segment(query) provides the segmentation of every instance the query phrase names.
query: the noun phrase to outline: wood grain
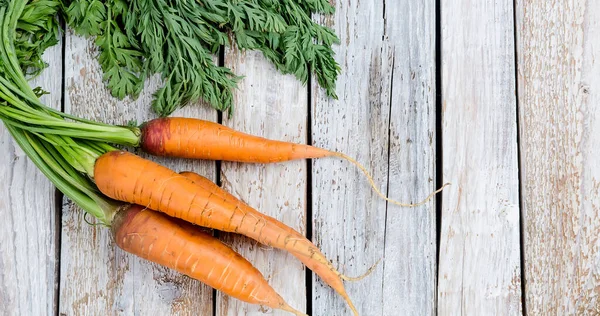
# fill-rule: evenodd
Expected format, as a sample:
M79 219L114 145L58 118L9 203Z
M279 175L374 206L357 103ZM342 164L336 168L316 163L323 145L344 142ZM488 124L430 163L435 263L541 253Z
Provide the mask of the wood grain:
M57 224L60 220L55 188L28 158L13 140L8 131L3 127L0 127L0 180L0 235L0 315L55 315L57 307L58 271L58 253L57 247L58 239ZM29 84L34 87L39 86L51 93L42 97L42 101L47 105L57 109L61 107L61 80L56 79L60 77L62 66L62 40L59 44L47 50L43 58L50 66Z
M67 315L99 315L116 314L161 315L173 314L182 315L212 315L212 289L198 282L178 273L148 262L121 251L112 241L108 229L85 224L83 212L67 200L63 206L61 254L60 313ZM127 124L130 119L141 123L154 116L150 109L151 94L158 87L158 80L152 80L145 89L143 94L135 101L129 100L119 101L111 96L104 87L101 70L95 58L97 51L93 42L76 36L69 30L66 39L65 74L66 98L65 111L76 115L109 123ZM216 169L214 162L209 162L154 158L152 159L178 171L193 170L214 180ZM205 105L191 105L173 114L179 116L197 117L216 121L216 112Z
M435 116L435 0L403 0L401 1L387 1L384 19L386 41L393 53L390 109L389 170L389 196L402 201L414 203L418 202L435 190L436 155ZM388 203L386 214L383 272L383 315L434 315L436 310L436 216L435 199L424 205L414 208L404 208Z
M438 315L515 315L521 313L520 242L519 229L519 196L516 113L513 2L508 0L490 2L467 0L443 0L441 4L442 96L443 181L453 183L443 192L438 299Z
M306 143L307 129L308 92L293 76L283 76L258 52L241 52L235 48L226 52L225 66L230 67L236 74L245 76L234 95L235 113L231 120L225 117L222 121L225 125L244 132L272 139L302 143ZM259 211L275 218L301 232L306 232L306 173L307 166L306 161L293 161L291 162L264 165L223 162L221 169L222 180L224 188ZM223 240L239 252L258 268L269 281L272 287L292 306L301 311L306 309L305 269L300 261L283 251L266 247L253 240L233 234L221 234ZM274 315L286 315L290 313L279 311L270 311L260 306L250 305L220 294L216 297L217 315L260 315L264 312Z
M313 145L346 153L365 165L382 191L387 192L391 81L394 53L385 40L384 3L377 1L336 1L336 14L321 21L332 27L341 38L341 45L335 46L336 57L343 70L337 84L338 101L328 98L323 90L313 83L312 88L312 129ZM377 197L360 171L348 162L335 158L312 160L312 185L313 241L343 274L360 275L384 255L386 202ZM346 283L347 290L361 315L383 315L383 269L381 264L370 276L358 282ZM339 296L317 277L313 277L313 315L351 315L350 310ZM391 24L395 17L386 21Z
M600 49L600 3L592 1L520 1L517 6L519 109L524 223L526 308L529 315L599 315L600 311L600 169L598 165L600 134Z

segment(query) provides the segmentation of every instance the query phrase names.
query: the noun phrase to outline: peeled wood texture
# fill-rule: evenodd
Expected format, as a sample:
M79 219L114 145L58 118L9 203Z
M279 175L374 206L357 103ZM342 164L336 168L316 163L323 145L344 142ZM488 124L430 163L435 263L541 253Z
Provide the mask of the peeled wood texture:
M390 96L389 183L388 195L392 198L411 203L420 201L442 183L435 179L436 166L435 107L435 1L431 0L386 1L385 20L385 39L393 58ZM383 274L383 315L434 315L436 308L436 214L434 198L424 205L414 208L400 207L389 203L387 207L385 228Z
M0 130L0 197L0 268L0 315L55 315L57 307L56 300L58 281L58 231L57 224L60 220L55 188L28 158L13 140L9 132L2 126ZM33 87L40 86L51 94L42 97L42 101L47 105L57 109L61 108L61 82L60 78L62 63L62 50L60 44L46 51L43 59L50 65L41 75L30 83Z
M223 117L223 124L243 132L268 138L305 144L307 133L307 89L292 76L281 75L259 52L242 52L234 48L226 52L225 66L230 67L236 74L245 76L234 93L235 115L230 119ZM283 163L267 164L248 164L223 162L221 168L223 188L259 211L275 218L302 233L306 232L306 161L292 161ZM267 279L272 287L293 307L301 311L306 311L305 269L301 262L294 257L281 250L269 248L252 240L238 235L221 233L222 240L248 259ZM260 315L266 311L273 315L291 315L286 312L269 310L260 306L247 304L218 293L216 300L216 315Z
M212 289L197 281L124 252L114 244L108 228L91 226L84 221L84 212L66 200L63 208L61 250L60 312L69 315L91 314L96 315L119 314L162 315L174 314L181 315L212 315ZM65 112L108 123L127 124L129 120L134 120L139 124L154 117L150 109L151 96L158 86L157 78L146 85L144 92L135 102L129 99L119 101L112 97L102 81L102 72L95 58L97 51L93 41L81 38L68 31L66 36L65 77ZM151 158L177 171L192 170L213 179L216 173L215 163L177 159ZM216 112L205 105L191 105L173 115L194 117L216 121Z
M525 292L527 313L531 315L600 315L600 169L598 162L600 151L600 54L600 3L592 1L517 1L517 14L520 133L524 222L525 272Z
M441 39L443 181L453 183L443 192L438 298L438 315L513 315L521 313L521 289L519 215L519 188L518 175L513 14L513 1L441 0Z
M336 14L321 21L332 27L340 37L342 44L334 46L336 57L343 70L337 82L338 100L330 99L313 81L312 90L312 131L313 145L332 150L343 152L357 159L371 172L377 185L383 192L387 192L388 170L388 139L390 120L390 100L394 51L386 39L386 26L382 18L384 14L384 3L376 1L336 1ZM341 272L353 276L362 274L373 264L384 257L386 203L375 194L360 171L347 161L336 158L313 159L312 180L313 241ZM384 290L382 286L386 261L366 278L358 282L346 282L346 288L361 315L383 315L384 293L391 285ZM352 315L343 300L317 277L313 276L313 315ZM386 23L392 23L397 18L389 18ZM392 260L391 265L401 264L396 260Z

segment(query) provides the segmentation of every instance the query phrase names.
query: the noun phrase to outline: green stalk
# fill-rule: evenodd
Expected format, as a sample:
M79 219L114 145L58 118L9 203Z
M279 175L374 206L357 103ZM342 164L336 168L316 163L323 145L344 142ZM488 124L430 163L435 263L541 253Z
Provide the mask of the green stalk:
M43 111L42 113L47 112L53 114L52 117L61 118L66 118L71 119L78 122L87 123L99 126L114 127L113 125L103 123L85 119L65 113L49 107L43 104L36 96L32 97L24 93L24 92L1 76L0 77L0 89L6 93L12 96L13 99L19 100L19 103L14 103L13 105L18 107L23 110L28 110L35 111L34 109L22 101L16 98L16 97L13 93L21 97Z
M71 166L76 170L80 172L88 175L93 178L93 173L94 163L96 159L99 155L94 155L76 145L74 146L67 141L70 138L64 138L59 136L53 135L44 135L55 144L54 147Z
M114 134L104 135L103 132L88 132L67 128L53 128L32 126L22 123L19 121L5 115L1 114L0 118L5 121L11 122L11 124L17 127L33 133L38 133L58 135L81 139L103 142L109 142L124 145L135 146L136 148L139 143L139 137L135 139L129 135L122 135L122 136Z
M76 170L72 167L56 149L52 142L45 139L43 135L37 135L33 134L41 140L45 140L41 144L43 145L43 149L47 151L50 156L54 158L59 167L60 165L67 174L64 176L71 184L76 185L82 185L82 191L89 195L92 194L100 194L100 193L96 186L91 182L89 178Z
M122 205L117 202L109 199L90 189L94 186L87 180L80 176L73 176L74 172L70 168L70 164L64 160L64 156L47 149L53 146L48 146L38 137L18 128L10 124L5 124L11 135L32 161L53 184L64 194L81 208L85 211L96 217L101 223L108 226L112 220L113 216Z
M34 99L40 109L35 109L20 99L11 92L13 91L25 98L30 99L32 97L24 95L22 91L15 87L11 87L10 83L5 79L0 76L0 97L15 107L3 107L0 111L3 111L6 117L10 117L13 121L17 120L25 124L36 126L53 127L44 131L46 133L53 133L54 127L59 127L55 133L61 135L97 140L102 140L128 146L139 146L140 138L140 130L137 128L110 125L101 123L91 123L79 121L80 122L70 122L60 118L65 113L59 112L52 112L58 115L50 115L44 111L54 110L41 104L37 98ZM61 128L74 132L65 134Z
M18 109L7 107L0 108L6 115L27 124L46 126L64 127L75 130L108 133L112 133L114 134L122 132L123 128L113 126L105 127L89 124L84 124L67 121L53 117L40 117L40 113L32 114L18 110ZM131 130L127 131L131 133Z

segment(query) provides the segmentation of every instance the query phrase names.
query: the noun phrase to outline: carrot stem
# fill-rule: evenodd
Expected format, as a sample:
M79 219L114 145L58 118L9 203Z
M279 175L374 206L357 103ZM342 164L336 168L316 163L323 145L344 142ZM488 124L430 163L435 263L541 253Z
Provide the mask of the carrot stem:
M4 124L11 135L31 160L54 185L62 192L84 210L98 218L103 224L107 225L114 214L113 202L93 191L88 179L78 176L74 176L75 171L70 168L70 164L64 160L62 155L47 150L42 141L24 131L17 128L9 124Z

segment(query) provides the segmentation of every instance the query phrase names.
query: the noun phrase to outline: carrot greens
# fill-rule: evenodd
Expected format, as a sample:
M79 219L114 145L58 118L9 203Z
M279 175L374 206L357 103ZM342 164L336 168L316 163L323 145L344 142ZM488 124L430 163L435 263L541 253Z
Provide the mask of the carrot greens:
M29 2L25 7L17 22L16 34L14 42L17 58L21 67L26 74L32 76L38 75L46 67L46 63L40 58L46 49L57 44L60 28L58 21L56 17L61 4L53 0L38 0Z
M121 99L127 96L135 97L142 91L144 82L150 76L156 73L161 74L164 84L154 95L152 107L160 116L166 116L182 105L202 99L211 104L214 108L231 113L233 109L232 91L240 78L227 67L218 66L212 57L221 47L231 45L233 41L241 49L259 50L283 73L294 75L305 84L312 69L319 83L331 97L335 97L335 82L340 69L334 58L331 46L339 41L332 30L316 23L310 18L314 14L332 14L334 9L327 0L108 0L63 0L65 7L64 13L68 24L79 34L86 36L94 36L100 51L98 58L104 73L104 79L113 96Z

